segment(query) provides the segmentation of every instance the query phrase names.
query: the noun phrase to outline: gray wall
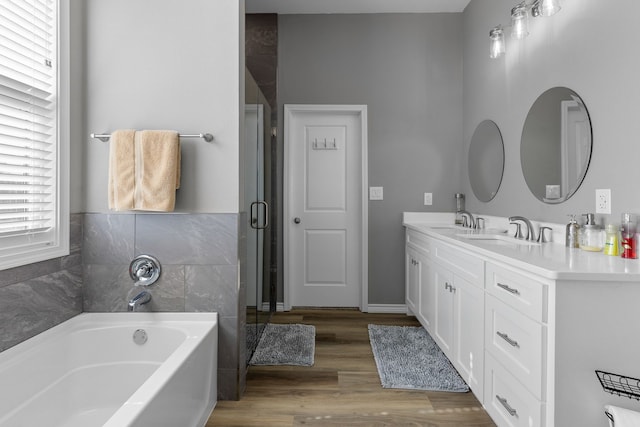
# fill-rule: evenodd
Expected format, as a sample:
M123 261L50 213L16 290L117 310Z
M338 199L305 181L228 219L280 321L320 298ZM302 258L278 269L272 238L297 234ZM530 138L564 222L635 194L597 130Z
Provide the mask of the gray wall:
M606 2L594 0L564 1L562 10L555 16L530 20L530 36L520 42L507 37L507 55L499 60L488 59L488 32L494 25L508 23L513 2L506 0L473 0L464 12L464 132L462 182L469 209L475 212L502 216L522 214L532 219L562 223L567 222L567 215L595 211L595 189L608 188L612 190L612 215L599 216L600 221L619 223L621 212L640 212L640 198L638 188L640 181L640 145L636 140L640 132L640 122L636 118L640 93L637 77L640 73L640 56L633 54L640 43L640 33L635 30L635 18L640 12L640 2L629 0ZM589 111L593 129L593 149L590 167L582 186L572 198L560 205L548 205L539 201L530 193L524 180L520 164L520 137L528 110L540 94L554 86L568 86L580 95ZM479 202L472 194L466 173L466 151L475 127L484 119L493 119L501 129L505 145L505 172L501 188L493 201L486 203Z
M210 144L199 138L182 139L181 187L176 196L176 212L239 212L240 202L239 142L241 135L241 107L244 84L244 16L243 3L236 0L108 0L85 0L84 78L85 90L85 134L80 142L84 145L84 182L82 198L85 212L107 212L107 174L109 144L89 138L88 133L110 132L116 129L172 129L184 133L212 133L216 139Z
M239 112L244 100L244 4L235 0L135 0L86 0L79 15L83 18L85 41L77 47L83 62L82 94L84 135L80 138L83 155L81 166L83 181L81 201L86 214L84 244L84 311L124 311L132 283L127 274L128 265L136 254L145 253L156 256L164 267L162 280L150 288L153 298L148 310L157 311L217 311L220 315L219 342L219 399L237 399L243 391L246 365L244 293L240 247L244 224L241 198L240 141L244 115ZM176 214L110 213L107 205L108 143L90 139L88 133L108 133L121 128L146 129L173 129L183 133L213 133L215 140L210 144L198 138L181 140L181 185L176 198Z
M404 244L402 222L402 211L451 211L454 207L454 193L460 191L462 130L462 14L374 14L370 15L280 15L278 24L279 52L278 103L281 129L283 104L368 104L369 142L369 186L384 186L384 200L369 202L369 304L404 304ZM423 206L423 192L433 192L433 206Z

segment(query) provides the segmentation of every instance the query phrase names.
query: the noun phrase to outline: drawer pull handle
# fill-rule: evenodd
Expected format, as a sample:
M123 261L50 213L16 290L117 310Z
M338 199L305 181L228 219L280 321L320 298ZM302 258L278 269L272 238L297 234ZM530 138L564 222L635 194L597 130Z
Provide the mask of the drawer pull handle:
M505 333L503 333L499 331L498 331L495 333L499 336L512 346L515 347L519 348L519 343L511 338Z
M508 412L510 416L517 417L517 411L509 405L507 399L503 398L496 394L496 398Z
M515 295L520 295L520 294L519 290L511 287L507 285L501 283L497 283L497 286Z

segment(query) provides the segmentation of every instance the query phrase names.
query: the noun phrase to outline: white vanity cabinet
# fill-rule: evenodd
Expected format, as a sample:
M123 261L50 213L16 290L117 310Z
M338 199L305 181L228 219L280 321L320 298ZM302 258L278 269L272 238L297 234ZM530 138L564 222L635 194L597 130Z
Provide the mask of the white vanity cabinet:
M484 345L483 336L484 312L484 261L471 253L435 239L431 242L431 283L435 291L435 324L431 331L433 337L481 402L483 401L483 387Z
M407 313L418 317L420 290L420 284L422 273L423 255L421 254L413 248L407 245L406 252L406 291L405 289Z
M431 268L429 258L430 252L430 246L429 239L425 236L413 231L408 230L406 234L406 248L405 252L406 262L406 268L405 281L406 283L405 296L407 311L416 316L424 327L429 331L433 323L435 307L435 300L433 296L433 288L429 282Z
M474 238L476 232L451 226L453 219L436 215L430 224L405 218L408 254L419 240L424 249L417 251L420 265L420 279L412 279L416 288L407 297L414 305L417 297L417 316L471 388L498 427L600 427L609 424L603 410L607 403L640 412L640 402L604 392L594 371L599 370L640 379L640 261L566 248L560 244L535 245L494 238Z
M485 334L485 408L499 426L543 426L545 391L543 387L543 380L546 376L547 327L547 285L530 277L487 261L486 265Z
M482 350L484 348L483 321L484 316L483 309L484 291L478 287L458 278L455 282L454 322L454 364L480 402L484 401L483 371L484 363L484 354Z
M481 402L484 390L482 381L483 373L484 344L483 340L484 296L483 284L484 278L484 262L473 254L411 230L407 230L406 256L407 260L406 289L406 301L407 307L427 330L471 388Z

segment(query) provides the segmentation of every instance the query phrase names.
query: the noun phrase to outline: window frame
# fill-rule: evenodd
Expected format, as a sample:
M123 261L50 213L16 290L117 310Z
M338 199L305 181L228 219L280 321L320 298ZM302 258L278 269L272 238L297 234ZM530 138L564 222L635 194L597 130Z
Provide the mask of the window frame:
M56 93L56 184L55 217L52 243L45 246L41 245L26 248L22 250L16 248L15 252L0 255L0 271L10 268L22 266L64 256L69 254L69 243L70 215L69 210L70 142L70 15L69 0L55 0L55 6L57 10L57 19L56 62L55 60L57 82Z

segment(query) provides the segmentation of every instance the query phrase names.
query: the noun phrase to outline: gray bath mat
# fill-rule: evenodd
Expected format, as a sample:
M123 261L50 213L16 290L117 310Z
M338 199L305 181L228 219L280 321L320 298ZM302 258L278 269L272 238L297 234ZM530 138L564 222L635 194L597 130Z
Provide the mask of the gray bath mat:
M314 364L315 342L315 327L310 325L294 324L270 324L266 325L255 352L250 362L251 365L280 365L311 366Z
M470 389L425 329L421 327L384 326L370 324L368 327L370 340L376 363L383 388L394 388L439 391L466 392Z

